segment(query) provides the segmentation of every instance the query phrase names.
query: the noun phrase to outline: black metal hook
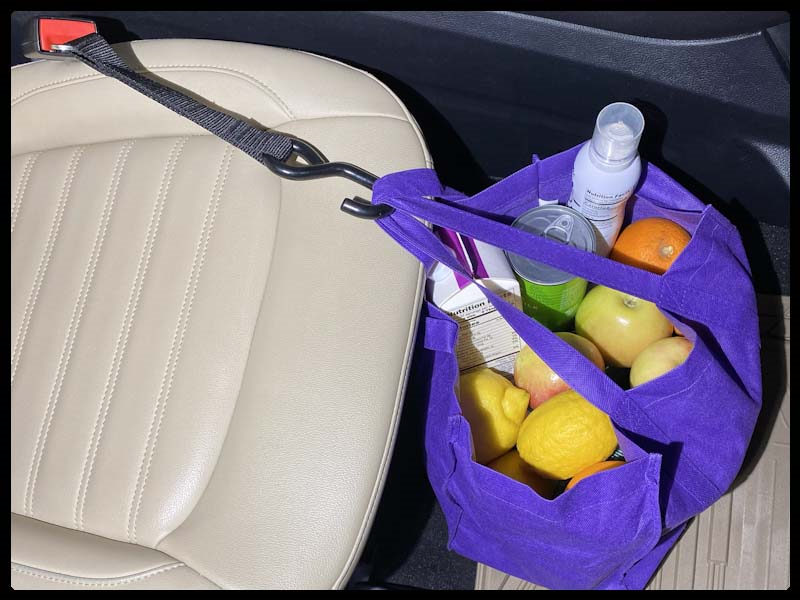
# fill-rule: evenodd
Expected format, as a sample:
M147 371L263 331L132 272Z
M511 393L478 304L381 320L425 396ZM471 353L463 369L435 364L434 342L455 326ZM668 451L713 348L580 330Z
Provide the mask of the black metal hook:
M267 155L264 156L266 166L274 173L285 178L297 180L311 179L336 176L346 178L371 190L377 177L367 171L349 163L339 162L329 162L320 151L310 144L297 138L292 138L292 154L304 159L308 164L292 165L287 164L291 156L285 161L280 161ZM341 210L356 217L374 220L388 215L395 211L393 207L383 204L376 205L358 197L344 199L341 205Z

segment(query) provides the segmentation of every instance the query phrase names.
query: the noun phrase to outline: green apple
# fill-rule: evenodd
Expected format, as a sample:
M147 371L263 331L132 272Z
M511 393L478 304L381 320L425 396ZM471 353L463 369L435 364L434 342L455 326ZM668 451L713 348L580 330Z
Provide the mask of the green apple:
M684 362L693 348L693 343L683 337L669 337L657 341L651 344L638 355L633 362L630 372L630 384L634 387L661 376Z
M526 344L517 356L514 367L514 381L516 386L527 391L530 395L530 407L534 409L554 395L572 388L535 353ZM603 358L597 347L590 341L578 335L568 332L555 332L558 336L580 352L595 364L601 371L606 367Z
M648 346L657 340L671 336L673 331L673 325L653 303L614 289L598 285L588 292L577 309L575 320L576 333L594 342L608 365L620 367L630 367L637 356Z

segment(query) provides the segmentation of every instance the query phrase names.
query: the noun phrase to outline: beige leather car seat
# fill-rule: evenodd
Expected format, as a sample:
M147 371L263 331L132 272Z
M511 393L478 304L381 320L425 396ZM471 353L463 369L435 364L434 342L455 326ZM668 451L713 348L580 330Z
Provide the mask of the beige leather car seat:
M345 585L360 555L381 494L399 417L422 290L422 268L372 222L356 219L338 210L344 196L370 197L366 189L340 178L297 182L280 179L251 158L152 101L74 61L38 61L11 69L11 575L14 588L337 588ZM378 174L431 165L418 125L394 94L372 76L338 62L301 52L238 43L192 40L158 40L115 46L127 61L232 114L312 142L330 159L351 162Z

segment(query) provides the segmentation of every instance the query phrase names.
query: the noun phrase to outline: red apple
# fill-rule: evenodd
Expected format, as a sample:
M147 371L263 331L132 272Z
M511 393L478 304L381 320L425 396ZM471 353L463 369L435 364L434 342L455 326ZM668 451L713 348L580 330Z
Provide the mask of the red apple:
M524 346L516 358L514 369L514 380L517 387L524 389L530 394L530 407L534 409L554 395L572 388L535 353L528 346ZM567 332L556 332L558 336L580 352L595 364L599 369L603 370L605 366L603 358L597 347L590 341L578 335Z
M684 337L668 337L657 341L651 344L638 355L633 362L630 372L630 384L634 387L661 376L684 362L693 348L693 344Z
M673 325L655 304L620 291L598 285L588 292L577 309L575 320L576 333L594 342L608 365L620 367L630 367L637 355L653 342L672 335Z

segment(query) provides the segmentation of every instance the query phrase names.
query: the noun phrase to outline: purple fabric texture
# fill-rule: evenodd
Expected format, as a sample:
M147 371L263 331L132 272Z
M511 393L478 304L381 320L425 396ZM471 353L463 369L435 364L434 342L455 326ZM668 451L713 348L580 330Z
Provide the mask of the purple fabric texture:
M389 174L375 183L372 202L395 206L395 212L377 222L388 234L430 268L439 260L467 279L473 278L420 219L656 303L695 345L686 362L663 376L627 391L622 389L567 343L486 288L482 292L520 335L570 386L611 417L627 464L597 475L550 501L526 486L473 461L470 428L457 403L458 368L454 352L458 328L453 319L429 303L423 314L424 357L432 373L427 391L425 439L427 474L448 523L449 547L464 556L552 589L642 589L691 519L722 496L739 471L761 406L760 346L755 294L746 257L737 231L714 207L706 206L653 165L644 165L642 179L626 210L626 223L648 216L663 216L679 223L692 234L691 242L663 277L509 227L520 213L538 205L539 198L567 203L577 147L544 160L534 157L533 163L471 198L442 185L432 170L421 169Z

